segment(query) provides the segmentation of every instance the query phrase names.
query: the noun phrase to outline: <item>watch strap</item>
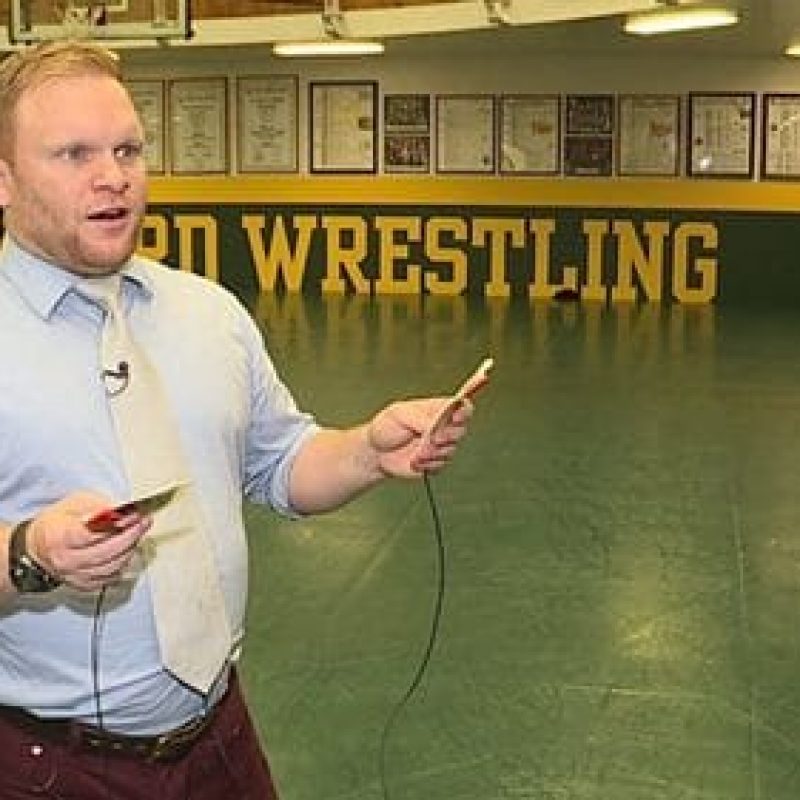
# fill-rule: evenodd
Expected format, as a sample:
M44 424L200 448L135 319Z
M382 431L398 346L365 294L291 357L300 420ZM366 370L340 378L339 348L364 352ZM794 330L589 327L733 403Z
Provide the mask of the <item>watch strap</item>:
M25 593L38 593L52 591L61 585L61 581L33 558L28 549L27 540L27 535L32 519L27 519L17 524L12 530L9 540L8 562L9 578L18 591Z

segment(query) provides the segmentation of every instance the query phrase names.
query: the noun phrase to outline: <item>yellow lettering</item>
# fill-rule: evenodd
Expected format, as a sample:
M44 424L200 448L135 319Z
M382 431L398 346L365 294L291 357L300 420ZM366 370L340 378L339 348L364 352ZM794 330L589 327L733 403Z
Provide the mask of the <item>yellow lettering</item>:
M523 247L525 242L525 223L523 219L500 218L476 218L473 222L473 245L480 246L489 245L489 278L485 287L485 293L487 297L508 297L510 293L510 285L507 278L506 242L510 238L512 247Z
M646 299L652 301L661 300L664 268L664 242L669 233L669 223L665 221L646 221L643 226L645 237L648 243L649 258L640 241L634 224L628 220L615 220L613 228L617 241L617 277L616 286L612 288L612 301L633 301L638 296L634 282L634 270L638 278L639 284Z
M167 258L169 250L169 225L168 220L163 214L146 214L143 219L136 251L142 256L157 261L163 261Z
M533 281L529 289L530 298L536 300L552 298L557 290L557 287L550 283L551 242L555 227L555 219L535 219L529 221L529 230L534 243L533 268Z
M581 293L582 300L605 301L607 292L603 282L603 247L604 239L609 231L609 221L604 219L588 219L583 221L583 232L587 242L586 267L586 281Z
M175 214L174 223L178 231L179 257L178 265L182 271L194 272L195 261L194 244L194 233L200 233L202 237L201 274L215 282L219 282L218 232L216 219L211 214Z
M673 254L673 295L676 300L687 303L708 303L716 297L718 282L718 263L716 257L696 257L693 265L695 273L700 276L700 285L695 288L689 286L689 248L691 240L698 239L706 250L716 250L718 246L718 231L713 223L702 223L686 222L679 225L674 233Z
M327 234L327 253L326 274L321 283L322 292L344 294L346 290L346 282L342 276L342 272L348 276L355 292L359 294L370 294L370 284L360 267L367 255L367 224L362 218L349 216L324 216L321 223ZM349 246L345 240L346 236L351 240Z
M292 217L292 226L298 237L293 250L286 232L286 224L282 215L275 218L268 253L265 248L263 233L266 226L266 216L254 214L242 216L242 226L246 232L261 291L274 291L280 275L288 292L297 292L301 290L310 248L312 234L317 226L317 217L312 215L301 215Z
M428 220L425 230L425 253L427 261L449 265L450 279L432 272L426 273L424 277L425 288L432 295L447 295L454 296L462 294L467 288L468 270L466 253L462 249L444 246L441 239L446 235L451 237L456 241L467 241L467 226L465 221L458 217L435 217Z
M376 292L388 294L419 295L421 290L421 266L408 264L406 268L406 278L395 275L395 266L400 262L407 262L409 257L408 239L420 241L421 222L418 217L377 216L374 224L379 234L379 254L378 277L375 283Z

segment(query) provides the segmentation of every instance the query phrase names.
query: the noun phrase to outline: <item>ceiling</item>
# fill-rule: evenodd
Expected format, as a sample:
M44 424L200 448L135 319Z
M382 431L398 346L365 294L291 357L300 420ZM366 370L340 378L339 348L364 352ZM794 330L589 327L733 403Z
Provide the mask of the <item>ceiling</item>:
M717 57L753 57L784 58L783 51L790 42L800 42L800 0L739 0L732 4L741 12L741 21L737 26L706 31L646 37L631 36L621 31L624 14L524 27L520 29L496 31L491 45L488 32L475 32L469 36L454 34L448 37L449 46L466 50L473 47L496 47L502 41L502 47L534 49L547 53L553 52L604 55L677 55L683 53L690 55L708 54ZM504 41L498 35L507 35Z
M631 37L621 32L621 21L626 11L655 7L674 0L338 0L347 36L377 36L385 40L388 52L401 57L448 53L454 56L538 51L546 53L617 54L703 54L737 57L781 57L784 47L792 41L800 42L800 0L715 0L734 5L741 10L742 21L732 28L656 37ZM292 38L316 38L324 35L322 21L325 0L192 0L191 10L195 31L192 45L259 44ZM503 14L513 24L492 24L487 8L502 8ZM0 14L7 13L8 0L0 0ZM128 0L129 5L145 0Z
M422 20L421 27L428 26L435 33L387 36L387 48L400 55L441 53L443 45L452 54L496 53L535 48L545 52L615 53L662 52L710 53L719 56L780 56L789 41L800 41L800 0L731 0L741 12L742 20L736 27L713 31L656 37L631 37L620 30L624 10L658 6L661 0L489 0L490 4L505 4L510 18L553 20L538 23L497 27L489 25L486 16L486 0L339 0L339 7L352 28L357 28L356 19L369 18L370 23L380 28L381 22L395 34L405 29L407 19ZM267 0L193 0L193 13L198 20L222 14L232 15L253 14L296 19L300 15L315 22L321 15L325 0L296 0L292 2L271 2ZM462 32L437 30L444 20L451 19L466 6L474 6L478 23L484 27Z

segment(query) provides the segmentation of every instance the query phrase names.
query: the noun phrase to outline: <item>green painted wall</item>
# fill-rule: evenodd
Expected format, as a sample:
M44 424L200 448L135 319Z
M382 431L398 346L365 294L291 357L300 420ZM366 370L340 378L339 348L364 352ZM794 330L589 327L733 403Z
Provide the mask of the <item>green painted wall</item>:
M165 180L154 186L140 250L175 266L207 275L240 293L284 291L334 294L455 295L547 299L564 288L577 290L584 300L615 303L632 301L737 304L793 304L800 299L800 275L794 260L800 248L800 192L793 185L713 181L582 181L307 178L252 179L235 178L224 180Z

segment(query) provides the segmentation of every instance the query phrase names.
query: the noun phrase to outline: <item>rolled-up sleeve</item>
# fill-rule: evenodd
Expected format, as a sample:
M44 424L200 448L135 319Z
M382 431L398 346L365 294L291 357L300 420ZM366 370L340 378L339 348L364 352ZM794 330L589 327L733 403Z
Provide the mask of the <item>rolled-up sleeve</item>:
M260 331L252 324L248 334L251 386L250 415L245 444L245 471L244 492L247 499L253 502L270 506L280 513L289 516L302 516L291 505L289 497L289 479L294 458L305 441L317 433L319 426L312 414L300 410L290 391L280 378L264 346Z

